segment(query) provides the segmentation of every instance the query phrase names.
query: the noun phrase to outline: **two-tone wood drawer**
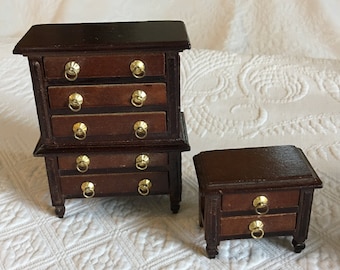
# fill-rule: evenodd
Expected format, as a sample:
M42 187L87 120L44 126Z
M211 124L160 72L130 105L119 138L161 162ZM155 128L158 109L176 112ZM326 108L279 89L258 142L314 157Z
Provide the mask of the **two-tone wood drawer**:
M266 234L277 233L290 233L294 231L296 224L296 214L298 209L300 190L279 190L277 191L268 191L244 193L224 194L221 199L221 230L220 234L222 238L248 237L261 238Z
M121 84L87 85L65 86L54 86L48 87L49 102L51 110L64 109L67 113L76 112L80 112L89 108L109 108L112 110L117 110L117 108L126 107L126 109L131 109L154 106L166 106L167 102L166 87L166 83L147 83L145 84Z
M150 169L160 168L167 168L169 162L167 153L147 152L141 152L137 153L110 153L106 154L102 153L82 153L67 155L63 155L58 157L58 164L59 170L64 171L76 172L85 173L89 172L89 173L93 170L117 170L121 169L133 171L137 170L140 171L146 171Z
M53 115L51 119L53 136L57 139L60 138L72 138L76 141L84 141L89 142L98 140L98 136L108 137L112 139L116 136L126 136L126 139L141 139L152 138L156 135L161 133L165 134L167 130L166 113L164 112L144 112L142 113L126 113L73 115Z
M150 53L148 54L118 54L75 56L67 56L62 57L58 56L44 57L44 63L45 75L47 79L65 79L65 81L73 81L91 78L107 78L122 77L141 78L145 76L165 76L165 56L161 53Z
M296 213L286 213L282 214L272 214L260 216L255 215L249 216L241 216L221 217L220 236L222 239L243 238L251 237L254 238L262 238L265 234L269 235L272 233L291 233L295 230L296 224Z
M84 197L88 198L115 195L138 195L145 196L155 194L165 194L169 192L168 172L141 172L137 173L120 173L98 174L72 175L60 176L61 190L65 198L78 197Z
M299 190L286 190L282 191L264 191L260 192L240 193L224 194L222 197L222 212L231 214L235 212L238 213L246 212L263 215L269 213L283 211L283 209L287 209L284 211L296 211L299 203Z

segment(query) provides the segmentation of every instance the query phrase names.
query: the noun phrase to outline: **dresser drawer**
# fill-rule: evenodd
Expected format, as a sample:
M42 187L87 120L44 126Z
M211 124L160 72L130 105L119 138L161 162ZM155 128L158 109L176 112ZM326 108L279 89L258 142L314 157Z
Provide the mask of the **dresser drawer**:
M44 57L44 66L46 79L64 79L68 81L65 75L65 67L69 62L73 62L77 63L79 67L79 71L76 78L73 76L71 81L75 81L78 79L90 78L117 77L134 77L130 69L130 64L135 60L140 60L144 63L145 69L145 76L165 76L165 56L161 53L153 53L147 54L141 54L121 55L115 54L103 55L59 57L59 56Z
M146 125L144 133L139 135L140 138L152 136L152 134L165 133L167 129L166 120L166 112L146 112L144 113L126 113L91 115L92 114L74 115L55 115L51 117L53 134L56 137L74 137L77 141L76 137L80 140L88 141L91 136L106 136L125 135L130 137L128 138L137 138L136 131L136 125L139 125L142 120ZM84 124L81 126L78 124ZM80 128L81 132L78 132Z
M69 155L65 155L58 157L58 165L60 170L69 170L78 171L84 173L93 169L104 169L108 168L127 169L136 169L144 171L148 169L148 168L163 167L163 168L168 166L168 153L141 152L142 153L124 153L118 154L112 153L106 154L82 153Z
M140 172L138 173L124 173L102 174L83 175L79 176L61 176L61 190L65 197L84 197L82 186L83 183L93 183L94 197L114 195L141 195L138 190L138 188L143 180L147 179L152 183L147 193L143 193L144 195L161 194L165 194L169 192L168 172Z
M260 217L255 215L253 216L243 216L229 217L221 218L221 231L220 233L221 237L228 237L249 235L251 237L249 226L253 221L260 220L263 224L263 228L264 236L266 233L285 232L292 232L295 230L296 222L296 213L286 213L284 214L279 214L262 216Z
M222 198L222 211L226 212L241 211L248 211L257 210L254 208L258 207L258 210L261 211L260 208L264 208L264 211L268 211L268 213L271 209L286 208L293 208L298 206L299 200L299 190L288 190L286 191L267 191L247 193L224 194ZM267 202L262 201L263 205L261 205L261 200L260 195L264 200L267 199Z
M117 106L122 107L132 107L130 108L156 105L165 106L167 102L166 91L166 84L162 83L151 83L149 84L127 84L105 85L95 85L91 86L87 85L81 86L80 85L74 86L58 86L48 87L49 103L51 109L68 109L72 111L80 111L84 108Z

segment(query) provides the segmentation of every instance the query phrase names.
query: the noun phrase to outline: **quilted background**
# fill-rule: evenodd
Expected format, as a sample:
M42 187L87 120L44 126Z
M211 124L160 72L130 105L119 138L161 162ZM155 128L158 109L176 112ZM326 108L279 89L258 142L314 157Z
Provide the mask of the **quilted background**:
M340 177L340 59L338 5L337 1L253 1L150 1L147 6L126 1L99 1L96 6L87 1L36 1L13 1L1 1L0 15L0 265L1 269L340 269L340 188L338 184ZM183 153L183 194L180 212L175 215L170 212L168 196L141 197L121 197L67 200L65 218L57 218L51 205L43 158L33 158L32 152L39 137L39 131L27 59L10 53L15 44L31 25L37 23L87 21L112 21L133 20L154 19L182 19L186 23L193 48L181 54L181 97L192 151ZM210 260L205 256L205 243L203 230L198 226L198 191L192 156L203 150L246 147L291 144L301 147L325 185L315 192L309 235L303 253L295 254L292 250L290 237L274 237L255 241L251 239L220 242L218 258Z

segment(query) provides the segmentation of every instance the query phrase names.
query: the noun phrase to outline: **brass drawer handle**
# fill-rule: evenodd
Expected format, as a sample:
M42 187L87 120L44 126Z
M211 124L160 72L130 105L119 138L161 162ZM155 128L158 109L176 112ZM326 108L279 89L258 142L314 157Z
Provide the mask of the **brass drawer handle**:
M138 185L138 193L143 196L147 196L149 193L152 186L152 184L150 180L148 179L144 179L140 181Z
M251 222L248 227L251 233L251 237L255 239L259 239L263 238L264 234L264 225L262 221L258 220Z
M267 214L269 210L268 199L266 196L257 196L253 201L253 206L255 207L255 211L257 214L262 215Z
M143 78L145 75L145 64L140 60L134 60L134 61L130 63L130 70L132 74L135 78Z
M75 81L78 77L78 75L80 71L80 66L77 62L73 61L69 61L71 62L66 63L64 72L65 78L69 81Z
M73 126L74 138L78 140L84 140L86 138L87 134L87 127L84 123L80 122L73 124Z
M83 103L83 96L78 93L74 93L69 96L69 104L68 106L71 111L76 112L80 111Z
M76 158L76 168L79 172L83 173L87 172L89 168L90 160L88 156L84 155L81 155Z
M143 90L135 90L132 95L131 98L131 104L136 107L142 107L145 101L146 101L147 95Z
M142 154L137 156L135 161L136 167L137 169L142 170L146 170L150 161L149 157L147 156L149 155Z
M139 139L143 139L147 137L147 132L148 126L146 122L142 121L138 121L136 122L135 122L134 126L135 136Z
M91 182L83 182L81 186L81 189L83 193L83 196L86 198L91 198L95 196L95 185Z

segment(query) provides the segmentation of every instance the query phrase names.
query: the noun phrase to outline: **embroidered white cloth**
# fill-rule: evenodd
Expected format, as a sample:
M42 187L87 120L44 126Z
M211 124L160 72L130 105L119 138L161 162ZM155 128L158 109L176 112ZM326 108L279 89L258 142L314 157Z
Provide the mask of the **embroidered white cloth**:
M210 269L340 269L340 186L340 39L339 0L238 1L226 0L199 1L195 0L152 0L141 2L130 0L73 1L51 0L40 1L2 0L0 7L0 229L0 269ZM181 53L181 97L192 151L183 153L183 194L180 212L175 215L170 212L168 196L146 197L121 197L67 200L65 218L57 218L51 205L46 173L43 158L33 158L32 152L39 137L39 130L27 59L11 53L14 45L33 24L46 23L157 20L184 20L194 49ZM322 180L324 187L315 191L309 234L305 248L299 255L292 252L291 237L272 237L256 241L252 239L221 241L218 257L211 260L206 257L204 232L198 225L198 189L192 156L205 150L249 147L292 144L302 149Z
M57 218L51 205L43 158L33 158L32 152L39 136L39 132L27 60L20 55L1 59L0 66L1 81L0 120L1 131L0 136L0 265L2 269L214 269L281 269L283 265L288 269L335 269L340 267L340 207L339 186L340 140L340 66L339 61L277 56L241 56L224 52L192 49L181 54L182 100L192 151L183 153L183 197L180 212L174 216L169 209L168 196L146 197L121 197L67 200L65 218ZM222 241L219 248L220 252L217 258L210 260L206 257L204 232L198 225L198 196L197 183L192 156L203 150L248 147L281 144L293 144L302 148L324 183L323 189L315 191L309 235L305 249L299 255L292 252L291 237L273 237L256 241L251 239L243 240Z

